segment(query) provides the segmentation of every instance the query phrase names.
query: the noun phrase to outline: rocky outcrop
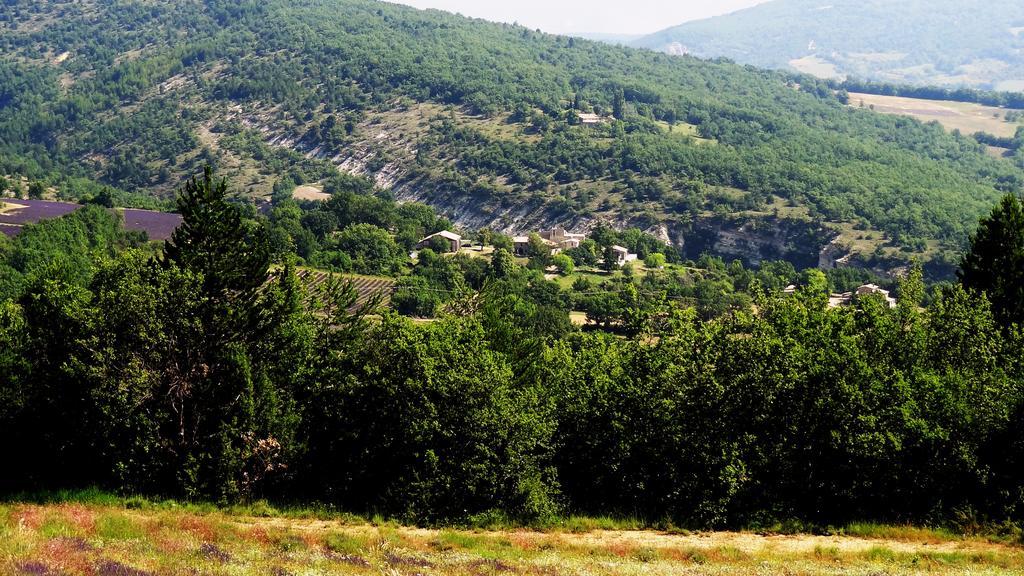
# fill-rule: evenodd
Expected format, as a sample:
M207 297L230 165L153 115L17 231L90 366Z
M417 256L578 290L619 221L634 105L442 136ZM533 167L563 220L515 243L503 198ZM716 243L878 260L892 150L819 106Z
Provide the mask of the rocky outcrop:
M765 260L787 260L799 267L812 267L817 265L821 248L827 244L833 233L821 226L805 220L780 218L772 216L717 216L699 219L694 223L692 233L688 234L682 247L688 258L696 258L707 252L724 257L739 259L750 265L758 265Z
M608 219L570 214L560 207L536 198L509 202L507 206L495 207L491 201L486 202L458 193L446 193L415 183L405 183L392 188L399 201L415 201L430 205L458 225L470 229L488 228L510 235L558 227L577 233L586 233L602 222L617 229L638 228L683 252L689 258L695 259L706 253L741 260L750 265L757 265L766 260L787 260L799 267L817 266L819 255L834 233L809 221L769 217L701 217L691 224L667 222L651 226L648 220L624 218Z
M848 266L851 260L852 255L848 247L842 243L838 236L820 250L817 267L823 270L830 270Z

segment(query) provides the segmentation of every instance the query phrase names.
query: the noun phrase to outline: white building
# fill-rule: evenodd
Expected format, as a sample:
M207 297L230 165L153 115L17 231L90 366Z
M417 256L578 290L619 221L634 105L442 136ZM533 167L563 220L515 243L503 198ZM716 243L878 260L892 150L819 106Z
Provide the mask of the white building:
M616 265L621 267L630 262L636 261L638 259L638 255L629 253L628 249L622 246L614 245L612 249L616 256Z
M578 117L583 125L596 125L603 124L606 120L598 114L588 113L578 113Z
M442 231L426 237L417 244L417 248L420 249L429 248L436 237L447 241L449 248L447 252L458 253L462 246L462 239L461 235L448 231Z

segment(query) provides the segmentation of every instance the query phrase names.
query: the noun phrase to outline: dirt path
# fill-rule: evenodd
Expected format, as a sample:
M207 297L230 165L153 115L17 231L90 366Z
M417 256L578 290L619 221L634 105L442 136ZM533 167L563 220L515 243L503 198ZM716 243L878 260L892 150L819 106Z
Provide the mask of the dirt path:
M741 532L714 532L687 534L674 534L652 531L619 531L597 530L583 533L531 531L526 529L510 531L472 531L473 536L498 539L511 538L519 545L529 548L540 548L553 546L575 548L652 548L661 550L726 548L752 556L772 554L794 555L811 554L825 550L842 554L859 554L882 548L897 553L968 553L978 554L997 553L1024 556L1024 548L977 539L958 539L946 540L925 537L913 539L865 538L849 536L783 535L763 535ZM296 520L277 518L234 518L241 525L321 533L335 531L364 534L376 532L379 528L369 525L348 525L340 522L317 520ZM431 540L442 534L443 530L403 527L394 529L397 533L414 539Z

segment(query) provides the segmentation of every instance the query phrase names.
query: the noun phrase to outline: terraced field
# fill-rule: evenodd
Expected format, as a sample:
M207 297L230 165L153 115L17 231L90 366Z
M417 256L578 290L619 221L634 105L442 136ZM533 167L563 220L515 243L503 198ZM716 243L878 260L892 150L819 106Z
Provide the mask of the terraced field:
M1021 574L1024 569L1024 550L1019 546L918 529L873 527L871 533L849 536L767 535L731 532L689 534L617 529L593 529L578 519L576 524L542 530L436 530L366 522L358 518L318 519L297 515L281 516L272 509L231 512L202 507L133 502L130 508L123 504L0 504L0 574L46 576L227 576L439 575L480 576L526 574L543 576L596 575L762 575L982 575Z
M389 303L394 284L394 280L390 278L355 275L339 275L324 271L305 268L301 268L295 273L306 288L310 303L323 303L327 301L329 285L328 280L334 277L340 277L350 283L359 296L350 310L358 309L379 295L382 299L381 304L385 306Z

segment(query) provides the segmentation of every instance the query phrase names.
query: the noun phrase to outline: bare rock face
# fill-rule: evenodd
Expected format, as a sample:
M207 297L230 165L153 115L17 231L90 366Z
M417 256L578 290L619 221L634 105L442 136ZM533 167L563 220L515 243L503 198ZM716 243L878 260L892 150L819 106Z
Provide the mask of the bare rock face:
M694 223L692 231L686 235L683 250L688 258L696 258L705 252L728 258L734 258L756 266L767 260L786 260L798 267L811 267L817 265L819 253L831 234L827 229L808 221L773 217L743 217L717 216L698 220Z
M818 261L817 267L823 270L830 270L843 267L849 264L851 255L847 247L841 243L839 238L837 237L828 244L820 251Z

